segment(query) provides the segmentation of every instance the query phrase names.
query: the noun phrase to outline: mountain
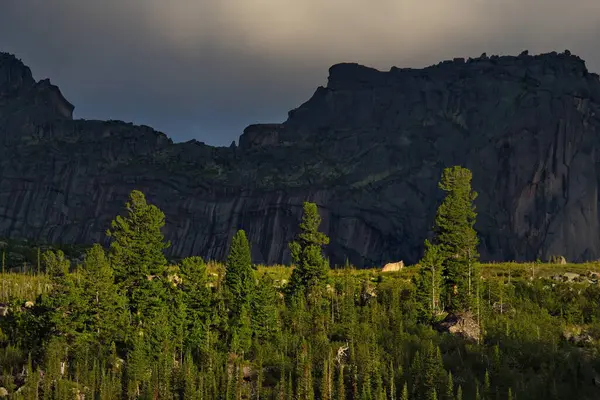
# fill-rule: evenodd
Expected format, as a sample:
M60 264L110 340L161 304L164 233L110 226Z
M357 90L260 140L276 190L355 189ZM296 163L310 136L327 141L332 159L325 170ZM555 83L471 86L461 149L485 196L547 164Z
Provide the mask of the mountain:
M431 228L442 193L436 186L444 167L459 164L473 170L482 258L486 260L530 260L563 254L570 262L600 258L600 223L598 213L600 174L600 79L588 71L583 60L567 52L546 54L456 59L421 69L393 68L387 73L356 64L340 64L330 67L327 87L319 87L308 101L290 113L285 123L252 125L245 129L236 147L212 147L196 141L174 144L166 135L150 128L117 121L72 120L73 106L49 80L34 81L30 69L12 55L0 52L0 236L56 243L103 242L111 219L122 210L130 190L138 189L167 214L166 236L174 243L168 254L176 258L193 254L215 259L224 259L233 233L242 227L248 234L255 262L272 263L289 261L288 241L295 235L304 200L318 203L323 217L322 229L332 238L327 251L332 262L340 264L347 258L357 266L370 266L401 259L416 263Z

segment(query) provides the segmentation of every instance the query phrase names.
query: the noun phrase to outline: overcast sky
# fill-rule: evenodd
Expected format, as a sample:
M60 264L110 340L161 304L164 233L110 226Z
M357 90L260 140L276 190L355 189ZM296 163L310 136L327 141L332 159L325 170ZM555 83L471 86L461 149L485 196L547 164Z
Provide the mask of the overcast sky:
M0 0L0 50L15 54L30 66L36 79L50 78L74 105L76 118L118 119L151 126L166 133L176 141L195 139L216 145L227 145L238 138L245 126L259 122L283 122L289 111L308 99L319 85L326 85L328 67L339 62L357 62L385 70L391 67L422 67L455 57L475 57L481 54L517 54L526 48L532 53L569 50L586 60L589 70L600 73L600 0L188 0Z

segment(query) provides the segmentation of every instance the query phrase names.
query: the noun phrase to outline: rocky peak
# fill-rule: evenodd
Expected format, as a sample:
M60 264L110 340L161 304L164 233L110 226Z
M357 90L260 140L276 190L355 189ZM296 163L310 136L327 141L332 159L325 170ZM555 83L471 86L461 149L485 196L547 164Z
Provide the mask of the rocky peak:
M8 53L0 52L0 98L10 96L14 96L24 89L30 89L35 83L30 68L24 65L21 60L17 59L14 55Z
M51 84L49 79L45 79L37 82L35 89L36 93L35 98L40 105L52 107L53 110L57 117L69 119L73 119L73 113L74 107L62 94L58 86Z
M74 107L62 94L59 88L51 83L49 79L44 79L36 82L33 78L30 68L24 65L22 61L18 59L13 55L6 53L0 53L0 141L6 146L6 141L19 140L40 135L43 130L48 132L47 125L53 121L62 120L72 120Z
M243 133L239 139L239 145L241 149L246 150L258 147L264 147L278 144L280 139L280 133L283 128L283 124L254 124L245 128Z
M494 55L488 57L485 53L475 58L457 58L443 61L425 68L401 68L393 67L387 72L378 70L355 63L342 63L333 65L329 70L327 89L332 90L371 88L383 85L392 85L416 79L428 80L450 78L460 75L462 79L474 78L486 73L492 73L498 76L504 75L516 77L527 75L538 75L551 74L555 76L561 76L584 77L590 75L597 78L597 74L589 74L584 60L566 50L563 54L554 52L536 55L530 55L526 50L518 56L506 55L502 56Z

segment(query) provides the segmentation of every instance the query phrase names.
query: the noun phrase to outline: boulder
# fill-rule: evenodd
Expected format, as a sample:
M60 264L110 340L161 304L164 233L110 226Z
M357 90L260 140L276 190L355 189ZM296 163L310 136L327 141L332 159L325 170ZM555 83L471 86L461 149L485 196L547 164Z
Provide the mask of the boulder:
M471 312L466 312L462 313L452 313L447 315L445 319L433 326L439 331L444 332L459 336L469 341L478 342L480 337L480 329L476 319Z
M563 274L564 278L565 281L570 282L575 282L579 280L580 280L581 275L577 273L575 273L567 272Z
M392 272L402 270L400 269L404 268L404 263L401 259L401 261L390 263L385 264L381 271L382 272Z
M555 255L550 257L549 262L555 264L559 264L563 265L567 264L566 258L562 256L557 256Z

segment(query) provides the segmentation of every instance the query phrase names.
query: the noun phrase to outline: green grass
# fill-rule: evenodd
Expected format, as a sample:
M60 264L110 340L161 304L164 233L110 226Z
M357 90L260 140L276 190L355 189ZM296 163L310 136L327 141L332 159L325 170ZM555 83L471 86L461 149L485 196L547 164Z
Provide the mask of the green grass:
M505 262L503 263L487 263L481 265L481 276L486 279L502 279L506 281L510 277L516 280L530 280L534 275L536 279L543 278L548 278L566 273L576 273L584 276L591 272L600 273L600 262L558 264L542 263L527 263ZM26 300L33 300L40 294L46 292L50 289L49 277L45 274L30 274L8 272L0 274L0 303L5 303L15 298ZM382 273L378 268L363 269L349 268L332 269L329 274L334 281L349 272L352 277L356 279L377 282L391 282L398 280L405 282L410 281L418 272L420 266L407 266L399 271ZM269 275L278 287L289 281L293 266L277 265L270 266L262 265L257 265L257 273L259 277L265 274ZM225 264L209 260L207 267L209 281L216 284L223 277L225 270Z
M568 272L583 275L587 275L589 271L600 273L600 262L574 263L561 264L543 263L526 263L506 262L504 263L492 263L482 264L481 269L483 278L500 277L506 277L510 274L511 277L528 279L533 277L538 278L549 278L556 275L561 275Z
M21 299L33 301L39 295L46 292L50 289L50 285L48 276L44 274L39 274L33 275L18 273L2 273L0 276L0 303L5 303L13 299Z

